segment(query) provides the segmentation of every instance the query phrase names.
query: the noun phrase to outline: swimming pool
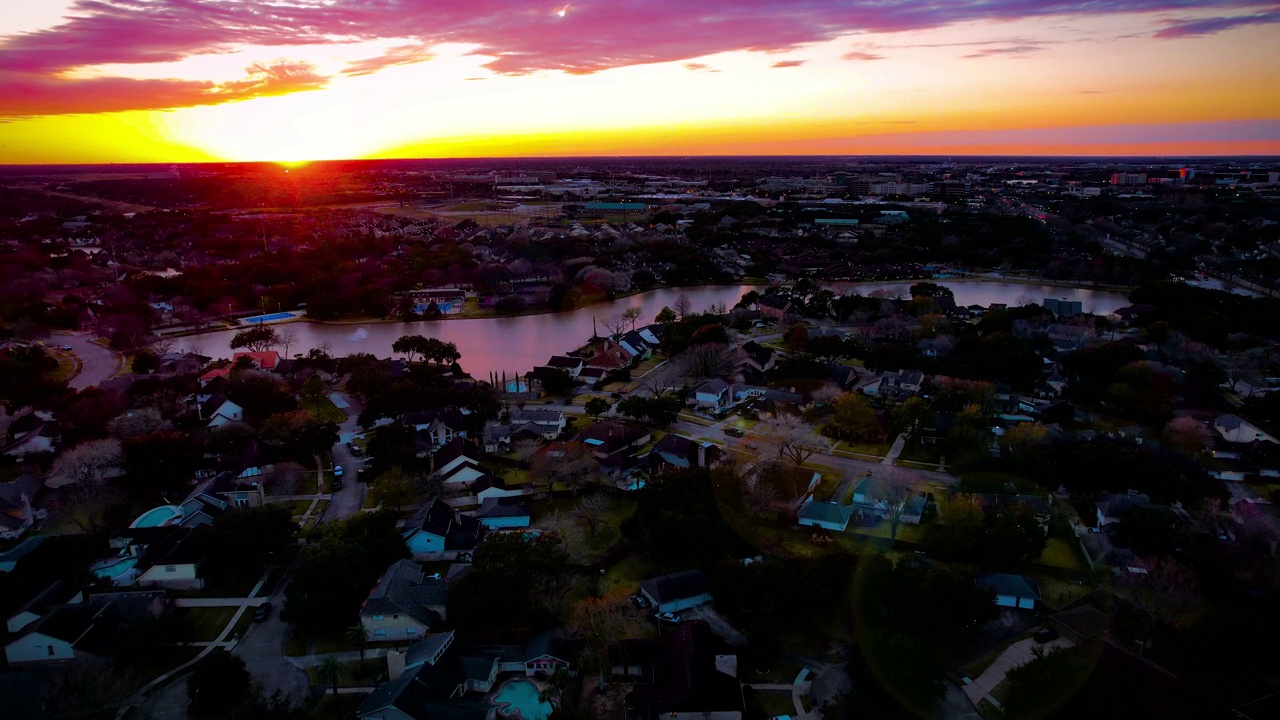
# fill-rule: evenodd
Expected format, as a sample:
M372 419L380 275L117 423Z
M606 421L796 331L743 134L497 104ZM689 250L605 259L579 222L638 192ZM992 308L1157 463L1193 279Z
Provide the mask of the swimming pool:
M298 317L295 313L287 312L279 312L275 313L267 314L257 316L253 316L240 319L240 322L247 324L258 324L295 318Z
M118 578L134 568L138 560L136 557L128 557L114 561L109 564L93 569L94 574L100 578L105 578L114 580Z
M139 516L129 527L134 528L141 528L158 527L178 524L184 518L181 508L171 505L165 505L151 509Z
M492 699L496 706L498 715L508 718L521 718L525 720L546 720L554 710L553 704L540 699L541 690L534 682L521 678L515 678L504 683Z

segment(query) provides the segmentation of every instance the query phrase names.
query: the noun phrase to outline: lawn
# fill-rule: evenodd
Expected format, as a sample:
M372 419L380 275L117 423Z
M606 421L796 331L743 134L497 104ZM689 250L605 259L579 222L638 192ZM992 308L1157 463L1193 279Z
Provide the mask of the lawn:
M746 683L757 683L780 684L792 683L802 668L797 664L784 660L777 660L768 667L761 669L751 668L745 664L740 670L741 675Z
M752 694L753 703L765 717L771 718L781 715L795 716L796 712L792 697L790 692L766 690L757 690Z
M233 607L201 607L197 608L186 608L183 615L191 625L194 641L215 641L233 617L237 609Z
M820 482L813 492L813 496L815 500L829 500L842 479L839 474L830 473L824 472ZM842 499L836 498L835 501L839 502Z
M835 449L837 454L842 453L882 458L888 453L890 446L884 443L866 443L843 441L836 442Z
M887 540L891 538L890 522L883 520L873 527L855 527L851 525L848 529L850 533ZM900 523L898 527L897 540L910 543L922 543L924 538L924 526Z
M346 420L346 414L333 403L327 396L317 403L306 401L301 402L302 407L311 415L318 420L323 422L328 421L340 424Z
M288 509L292 516L298 516L304 514L311 505L312 501L310 500L294 500L279 504Z
M1039 575L1035 577L1039 585L1043 604L1049 608L1060 609L1089 593L1094 589L1092 583L1079 584L1075 582L1047 575Z
M48 354L52 356L56 359L58 364L56 368L47 373L47 377L51 380L58 381L68 380L81 369L82 363L77 357L67 354L59 350L48 350Z
M1036 563L1040 565L1064 569L1083 573L1087 570L1078 550L1071 541L1056 537L1050 537L1045 549Z
M624 590L629 593L638 592L640 583L646 579L662 574L663 570L656 562L644 555L632 555L616 563L608 568L601 583L601 590L603 594L609 594L616 590Z
M900 459L923 464L930 464L936 467L940 458L938 450L935 448L912 443L908 443L900 455Z

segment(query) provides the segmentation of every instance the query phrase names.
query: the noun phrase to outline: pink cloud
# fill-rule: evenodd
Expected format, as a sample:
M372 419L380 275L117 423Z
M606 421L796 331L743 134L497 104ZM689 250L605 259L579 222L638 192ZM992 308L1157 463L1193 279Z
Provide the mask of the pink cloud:
M981 58L1006 55L1015 56L1019 56L1042 51L1044 48L1038 45L1028 44L1004 47L985 48L963 56L969 58Z
M316 74L309 64L281 62L272 64L255 64L247 67L245 79L221 84L175 79L139 79L112 77L77 79L53 78L37 74L0 72L0 117L113 112L132 110L154 110L217 104L258 97L279 95L320 88L327 84L327 78Z
M407 43L380 56L353 62L344 72L358 75L422 60L427 47L443 42L476 44L476 52L495 58L487 64L495 72L513 75L552 69L581 74L630 65L687 60L724 51L747 50L778 52L856 32L889 32L923 29L976 20L1006 20L1082 12L1081 4L1064 0L925 0L889 3L872 0L706 0L695 5L673 0L595 0L554 7L520 0L289 0L75 0L64 23L48 29L9 36L0 40L0 69L25 75L34 83L81 82L56 80L56 74L67 69L113 63L150 63L174 61L194 55L232 52L244 45L275 47L397 39ZM1095 0L1086 5L1091 14L1168 11L1222 7L1225 13L1246 11L1238 0ZM1242 18L1220 18L1217 26L1184 23L1162 31L1168 37L1254 21Z
M848 51L841 58L845 60L871 61L883 59L884 56L872 52L864 51Z
M807 61L803 60L789 60L785 61L779 61L772 64L770 68L790 68L802 66Z

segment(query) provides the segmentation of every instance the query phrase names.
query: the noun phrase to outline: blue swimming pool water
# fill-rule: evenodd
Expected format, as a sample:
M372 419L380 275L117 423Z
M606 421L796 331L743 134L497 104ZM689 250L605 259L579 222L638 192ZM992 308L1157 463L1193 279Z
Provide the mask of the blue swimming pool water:
M137 528L158 527L173 524L182 517L182 510L176 506L168 505L154 508L142 514L131 524L130 528Z
M242 318L240 322L251 324L268 322L293 318L297 317L296 314L288 312L278 312L262 315Z
M116 578L133 568L137 562L137 558L133 557L128 557L106 566L95 569L94 574L100 578Z
M553 705L540 699L540 690L536 684L528 680L517 678L506 682L493 697L499 715L510 718L523 718L523 720L546 720L553 712Z

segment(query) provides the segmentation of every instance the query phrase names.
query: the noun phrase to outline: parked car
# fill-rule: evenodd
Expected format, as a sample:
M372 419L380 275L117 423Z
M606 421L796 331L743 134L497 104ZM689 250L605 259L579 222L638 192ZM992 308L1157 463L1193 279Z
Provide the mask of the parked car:
M267 619L271 612L272 606L270 602L265 602L259 605L258 605L254 612L253 619L254 622L261 622Z
M745 432L740 428L731 426L724 429L724 433L727 435L740 438L744 436Z
M671 612L661 612L654 615L661 622L678 623L682 620L679 615Z
M753 450L758 449L758 444L753 441L748 441L743 444L747 449L751 449Z
M1059 633L1054 628L1048 627L1044 627L1034 633L1033 637L1036 643L1042 644L1047 643L1059 637Z
M641 595L636 594L630 596L630 600L639 608L646 608L650 605L648 599Z
M360 446L351 441L347 446L350 453L354 456L358 457L362 455L363 451Z
M335 465L333 469L333 475L336 477L343 477L343 469L341 465Z
M60 349L64 351L72 351L73 349L72 345L68 344L64 344L60 346Z

